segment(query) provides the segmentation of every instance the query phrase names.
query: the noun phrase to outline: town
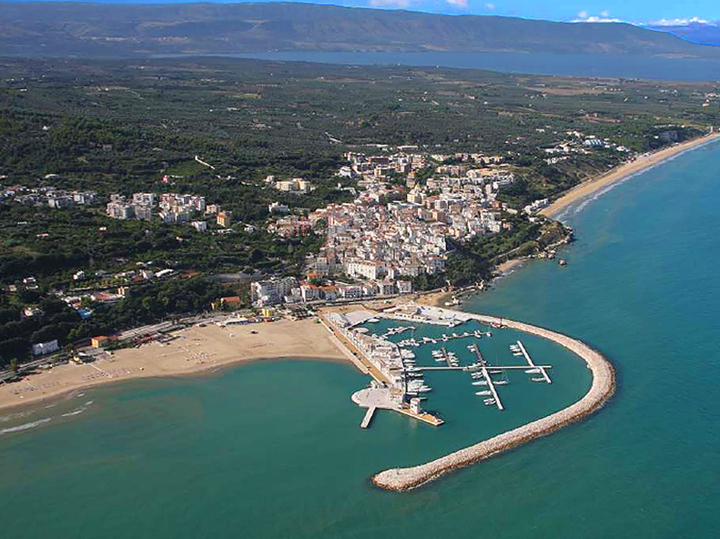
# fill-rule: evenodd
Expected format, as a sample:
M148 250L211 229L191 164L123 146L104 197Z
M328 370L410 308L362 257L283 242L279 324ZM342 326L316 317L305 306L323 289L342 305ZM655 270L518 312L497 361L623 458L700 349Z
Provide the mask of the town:
M300 236L322 226L326 234L326 240L319 253L308 259L306 269L307 281L300 283L293 278L263 280L252 284L252 304L257 307L302 301L346 299L413 293L412 279L422 274L432 275L442 272L453 243L510 229L513 225L502 218L504 214L517 215L518 211L497 200L499 190L513 183L515 176L508 166L502 166L502 157L476 154L432 155L417 153L417 148L405 146L390 154L370 155L349 151L345 156L349 164L340 168L337 175L355 178L361 191L353 202L332 204L305 215L291 215L278 218L270 225L270 230L282 237ZM317 283L331 277L337 282L323 286ZM404 185L398 185L397 178L404 179ZM458 164L443 164L449 160Z

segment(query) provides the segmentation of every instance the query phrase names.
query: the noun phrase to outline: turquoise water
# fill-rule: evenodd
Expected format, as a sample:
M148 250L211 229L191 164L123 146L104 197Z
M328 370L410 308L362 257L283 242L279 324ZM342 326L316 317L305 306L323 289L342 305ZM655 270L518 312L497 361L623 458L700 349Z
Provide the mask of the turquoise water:
M253 538L480 537L715 537L720 462L715 458L720 440L717 381L720 373L717 333L720 293L716 285L720 248L716 239L720 175L720 144L685 154L611 190L566 219L577 228L578 241L562 255L570 261L567 269L541 260L499 282L494 290L465 308L510 316L566 332L597 346L617 364L619 392L605 409L587 420L504 455L450 475L428 487L402 495L372 489L367 480L372 473L388 467L418 463L566 405L587 390L588 374L579 360L551 343L522 335L536 361L554 364L552 386L528 383L519 376L502 389L509 410L503 414L477 403L468 380L459 373L435 373L425 378L433 388L427 407L439 410L448 423L437 430L392 413L378 414L367 432L357 428L363 413L350 402L349 395L364 385L365 378L345 364L295 361L259 362L200 378L146 381L95 390L0 424L0 428L52 416L53 420L30 430L0 434L0 494L5 502L4 537L249 537ZM480 345L491 361L511 362L506 346L517 335L498 330ZM57 416L91 400L83 414L65 418ZM462 355L467 341L452 344ZM417 328L416 337L437 328ZM430 361L418 350L418 362Z

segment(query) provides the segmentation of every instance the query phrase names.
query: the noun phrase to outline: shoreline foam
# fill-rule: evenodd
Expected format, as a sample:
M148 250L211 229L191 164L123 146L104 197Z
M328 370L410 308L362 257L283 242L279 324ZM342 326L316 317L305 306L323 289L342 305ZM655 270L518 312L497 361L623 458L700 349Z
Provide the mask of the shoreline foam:
M615 391L615 371L611 363L598 351L579 340L548 329L512 320L490 316L461 313L466 316L486 324L496 324L501 323L508 327L539 336L557 343L573 352L584 360L592 373L592 382L590 390L578 401L563 409L550 415L421 465L405 468L393 468L375 474L371 479L372 483L379 488L397 492L407 491L424 485L453 470L465 467L521 445L535 439L549 434L569 424L580 420L602 408Z

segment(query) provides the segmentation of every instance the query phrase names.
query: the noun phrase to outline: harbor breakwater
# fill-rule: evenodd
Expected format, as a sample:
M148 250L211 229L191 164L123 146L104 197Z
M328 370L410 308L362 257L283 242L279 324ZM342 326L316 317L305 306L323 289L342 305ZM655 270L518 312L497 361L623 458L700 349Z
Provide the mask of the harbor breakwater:
M466 313L456 313L467 319L474 319L485 324L499 324L553 341L568 349L583 359L592 373L592 382L590 390L577 402L557 412L545 417L424 464L412 467L388 469L373 476L371 480L376 487L398 492L410 490L428 483L450 471L465 467L521 445L539 437L547 435L571 423L578 421L600 409L615 392L615 371L612 365L601 353L579 340L551 330L521 322L489 316ZM446 312L452 311L441 309Z

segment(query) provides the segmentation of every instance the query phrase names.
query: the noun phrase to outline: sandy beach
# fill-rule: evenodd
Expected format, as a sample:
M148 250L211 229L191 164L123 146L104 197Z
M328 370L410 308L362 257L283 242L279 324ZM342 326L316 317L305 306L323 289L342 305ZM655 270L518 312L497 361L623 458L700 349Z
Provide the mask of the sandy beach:
M632 161L617 167L607 173L588 180L571 189L539 213L551 218L571 204L631 175L641 172L646 169L656 165L676 155L720 138L720 134L713 133L684 143L677 144L654 153L642 155Z
M148 343L138 348L127 348L104 354L94 362L81 365L65 364L27 376L19 382L0 385L0 410L54 398L72 391L132 379L165 376L179 376L214 370L224 366L256 360L275 359L279 358L348 361L346 357L332 342L326 329L314 320L308 319L300 321L282 321L223 327L212 325L203 327L193 326L174 333L177 338L164 345L157 342Z

